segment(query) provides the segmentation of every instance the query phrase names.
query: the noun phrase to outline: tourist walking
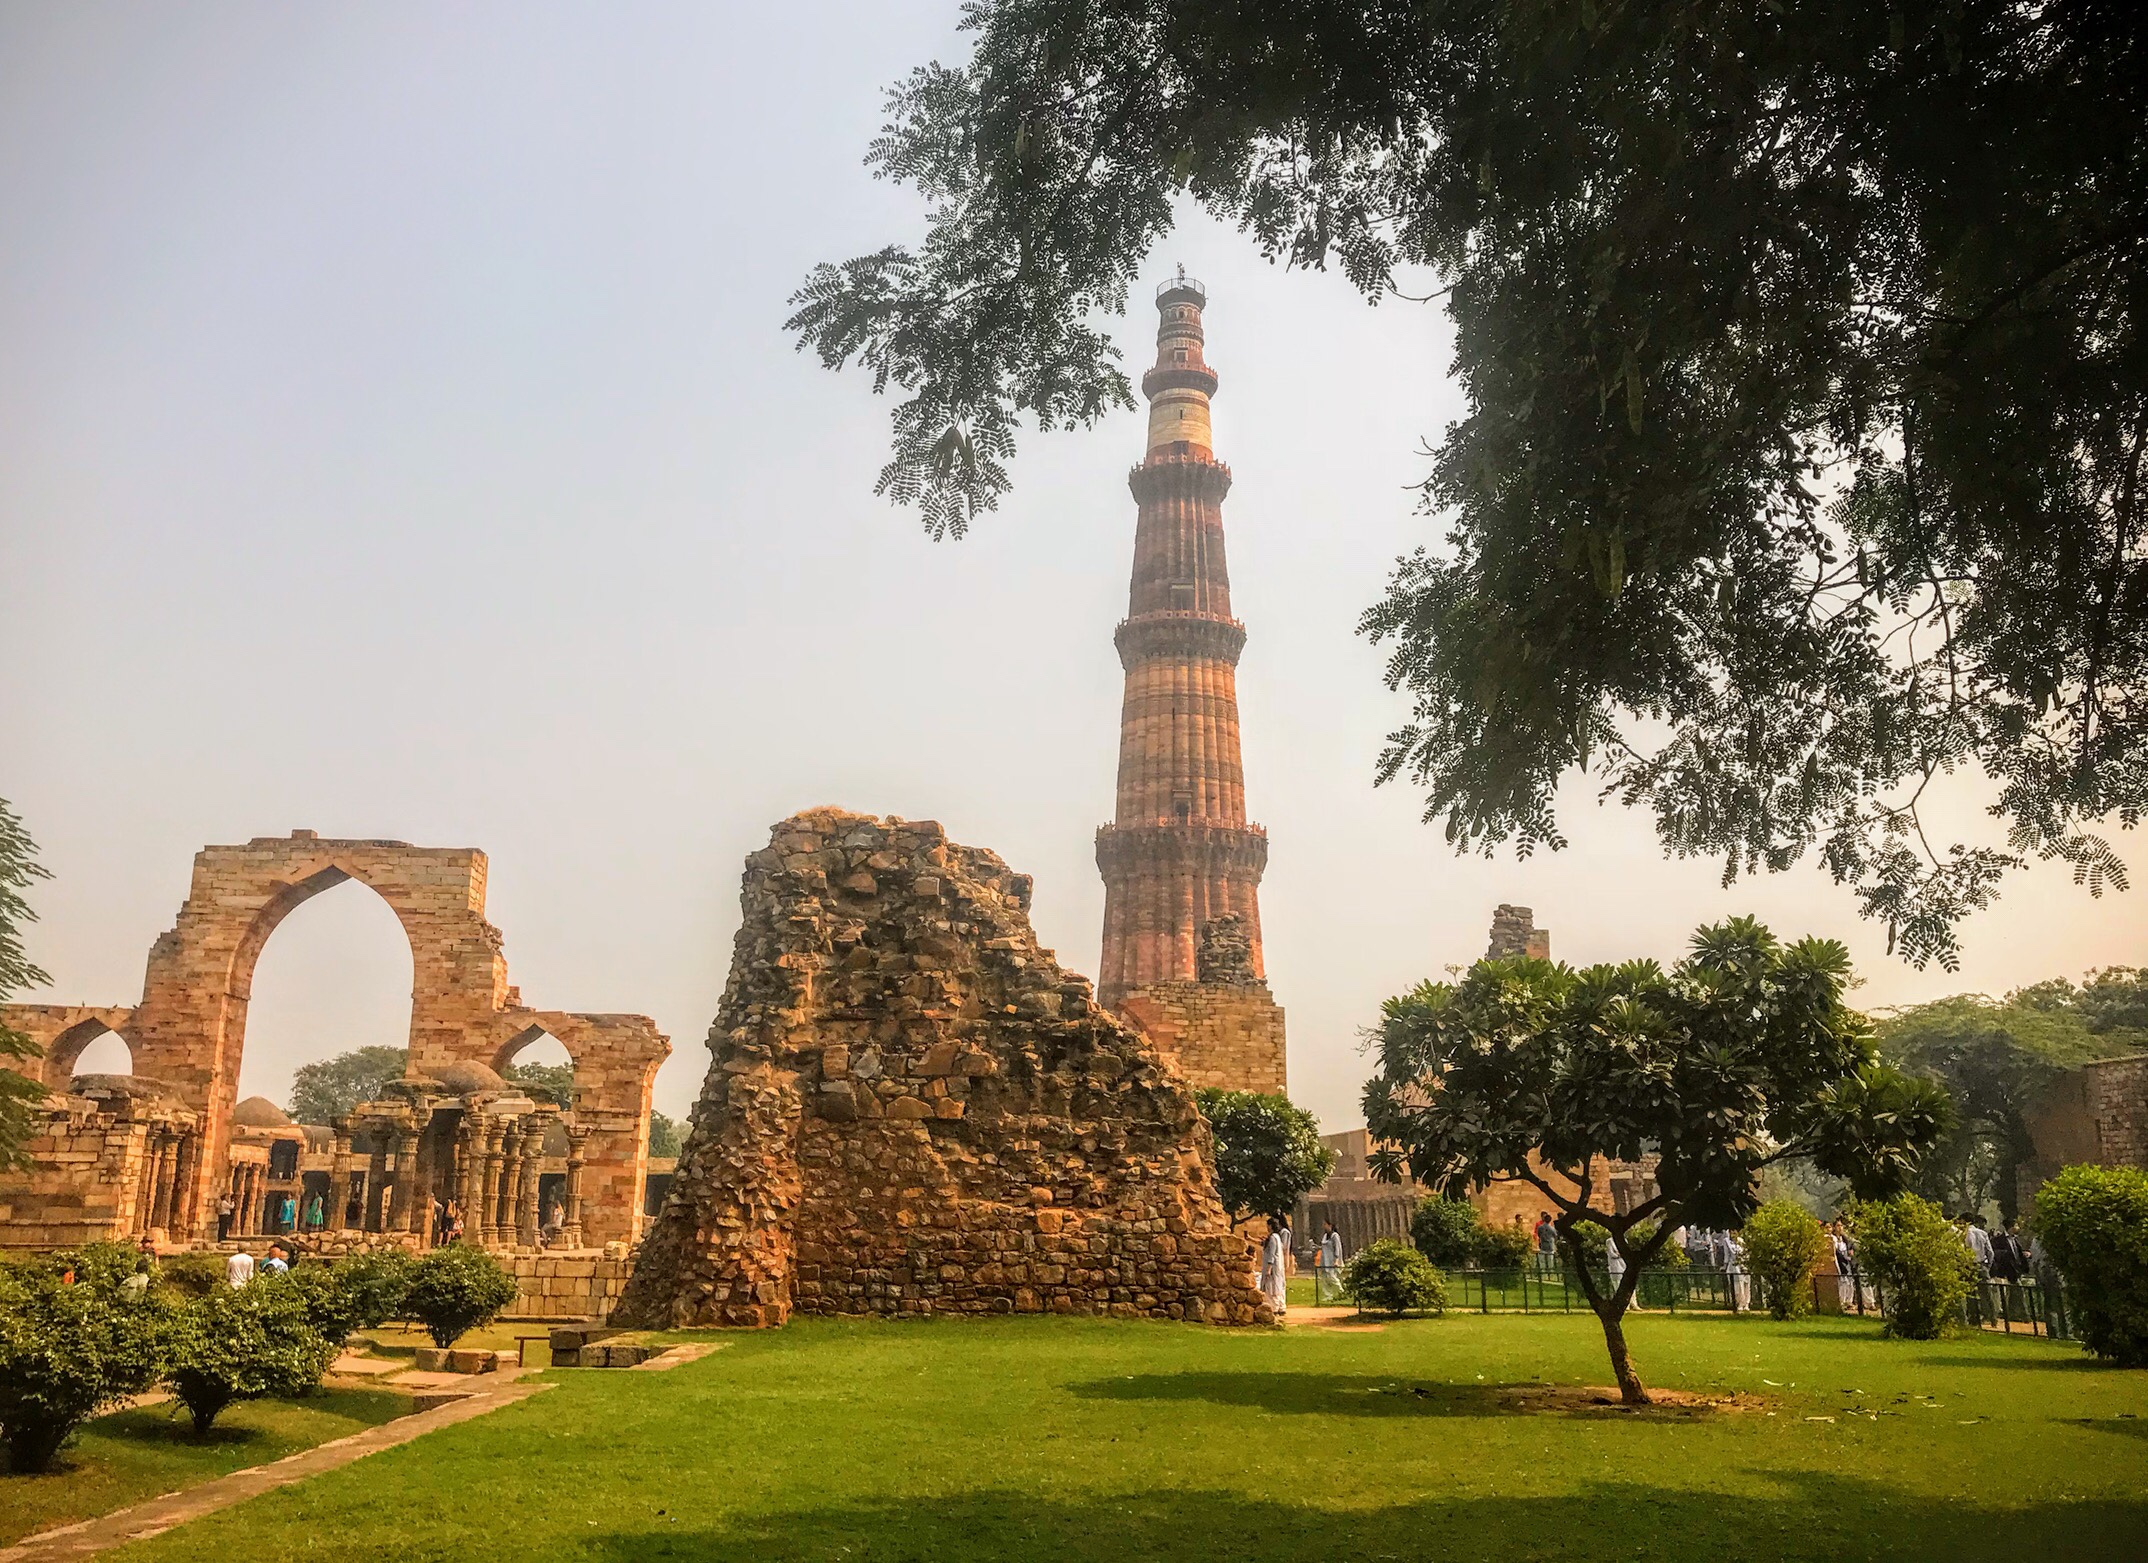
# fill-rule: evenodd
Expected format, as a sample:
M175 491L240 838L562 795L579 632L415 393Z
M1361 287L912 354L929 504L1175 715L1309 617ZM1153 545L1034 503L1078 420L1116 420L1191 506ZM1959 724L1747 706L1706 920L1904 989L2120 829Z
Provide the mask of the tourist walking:
M1258 1284L1259 1289L1267 1296L1277 1316L1281 1317L1287 1309L1287 1287L1288 1227L1281 1218L1270 1217L1268 1235L1262 1247Z
M236 1203L228 1190L219 1197L216 1208L217 1222L217 1239L220 1244L229 1239L236 1212Z
M1839 1306L1847 1312L1856 1305L1856 1284L1854 1249L1843 1221L1839 1217L1830 1224L1829 1233L1835 1257Z
M1324 1283L1325 1289L1331 1290L1339 1287L1339 1273L1343 1260L1343 1241L1331 1220L1323 1223L1323 1233L1319 1243L1316 1278ZM1316 1287L1316 1301L1323 1288Z
M1973 1213L1964 1213L1960 1220L1963 1240L1977 1263L1981 1276L1988 1279L1992 1272L1993 1245L1980 1216Z
M1605 1241L1606 1268L1611 1288L1615 1291L1622 1282L1627 1267L1624 1254L1620 1251L1615 1237L1607 1234Z
M279 1197L277 1225L278 1230L288 1232L295 1231L297 1222L297 1203L295 1195L287 1192Z
M1534 1230L1536 1264L1540 1273L1548 1274L1556 1270L1557 1230L1549 1211L1542 1211Z
M325 1225L325 1204L322 1194L317 1191L311 1195L306 1207L305 1224L308 1229L317 1231Z
M1990 1272L1993 1279L2009 1283L2020 1281L2025 1271L2025 1256L2018 1239L2014 1234L2014 1222L2006 1222L1999 1232L1987 1235L1991 1250Z
M289 1259L290 1250L280 1243L272 1243L259 1269L263 1275L278 1275L288 1273L290 1268Z
M255 1262L252 1256L242 1249L229 1256L226 1267L227 1284L234 1289L242 1289L253 1279L255 1272Z

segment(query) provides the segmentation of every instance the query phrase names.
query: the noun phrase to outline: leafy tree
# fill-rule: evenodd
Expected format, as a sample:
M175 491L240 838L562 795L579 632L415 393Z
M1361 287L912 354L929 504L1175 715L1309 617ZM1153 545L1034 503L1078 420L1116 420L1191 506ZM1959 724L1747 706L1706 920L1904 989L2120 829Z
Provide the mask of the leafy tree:
M554 1103L565 1111L574 1106L574 1069L572 1064L514 1063L503 1072L503 1080L520 1087L538 1101Z
M1473 1266L1488 1269L1511 1269L1526 1264L1532 1244L1528 1234L1488 1227L1476 1206L1465 1199L1431 1196L1419 1201L1411 1216L1411 1242L1435 1267L1445 1270Z
M1947 1121L1944 1093L1878 1065L1864 1019L1841 1003L1850 963L1840 943L1808 939L1786 947L1752 918L1699 929L1686 959L1667 974L1651 960L1579 970L1528 957L1481 961L1456 984L1425 984L1383 1006L1377 1072L1363 1092L1369 1134L1390 1148L1374 1157L1376 1175L1396 1179L1405 1168L1439 1194L1464 1194L1497 1182L1528 1182L1552 1210L1572 1271L1598 1317L1624 1401L1649 1403L1623 1337L1622 1319L1646 1268L1665 1251L1677 1226L1738 1227L1755 1209L1755 1177L1768 1164L1804 1157L1872 1194L1905 1182ZM1657 1193L1622 1214L1598 1206L1597 1159L1633 1160L1655 1153ZM1602 1226L1627 1266L1616 1287L1592 1265L1580 1229L1588 1221Z
M492 1256L478 1249L459 1245L434 1249L419 1256L412 1265L401 1311L420 1322L439 1348L449 1348L462 1334L488 1323L514 1300L518 1289L513 1276Z
M2075 1016L2092 1036L2113 1037L2112 1055L2148 1050L2148 968L2115 966L2089 972L2080 986L2060 977L2010 993L2008 1002L2038 1010Z
M296 1072L286 1110L294 1121L324 1125L350 1113L360 1103L378 1099L390 1082L404 1077L408 1048L373 1045L350 1050L328 1059L302 1065Z
M1420 1311L1437 1315L1444 1312L1446 1298L1444 1277L1420 1251L1396 1240L1383 1238L1368 1244L1346 1263L1341 1274L1341 1288L1360 1308L1399 1315L1406 1311Z
M2049 1257L2067 1281L2069 1301L2086 1348L2123 1366L2148 1367L2148 1173L2135 1168L2068 1167L2037 1192L2034 1225Z
M21 893L33 879L49 878L49 872L36 862L36 848L18 816L4 799L0 799L0 1004L24 989L50 982L49 975L29 960L22 941L22 928L37 918ZM6 1066L6 1061L38 1057L41 1051L28 1035L8 1026L0 1018L0 1171L27 1166L26 1146L34 1127L34 1110L48 1095L42 1086L18 1070Z
M1214 1139L1218 1195L1234 1226L1251 1215L1286 1219L1300 1198L1322 1184L1334 1168L1335 1152L1320 1142L1317 1120L1281 1095L1201 1089L1196 1092L1197 1103Z
M2073 988L2062 980L1994 1002L1979 995L1960 995L1899 1011L1880 1020L1878 1031L1884 1056L1903 1070L1941 1083L1958 1112L1955 1126L1933 1151L1918 1182L1917 1191L1951 1209L1980 1209L1994 1199L2009 1220L2021 1213L2015 1169L2035 1151L2024 1115L2037 1094L2063 1071L2088 1061L2129 1051L2138 1034L2124 1031L2094 1033L2077 1004L2023 1000L2026 992L2050 998L2053 988Z
M1961 1235L1939 1207L1910 1193L1853 1206L1848 1216L1861 1273L1878 1283L1886 1333L1902 1339L1933 1340L1960 1321L1964 1303L1976 1278L1976 1265Z
M260 1275L243 1287L215 1287L179 1308L171 1317L164 1378L174 1397L190 1413L196 1435L206 1435L220 1413L235 1400L297 1395L316 1387L340 1348L313 1327L305 1293L286 1276Z
M1808 1311L1812 1302L1810 1280L1832 1245L1817 1219L1800 1205L1785 1199L1763 1203L1747 1220L1741 1235L1746 1267L1759 1283L1770 1315L1781 1321Z
M1817 855L1913 963L1956 961L1956 928L2027 857L2065 859L2093 892L2126 878L2097 821L2132 827L2148 799L2148 320L2148 23L2116 0L1774 0L1764 5L1349 0L974 0L967 62L924 66L895 88L868 162L924 199L925 237L813 271L787 324L831 368L855 361L899 397L881 490L957 537L1007 489L1017 428L1087 426L1133 396L1099 316L1116 313L1183 196L1243 229L1271 260L1342 271L1375 303L1435 283L1455 326L1454 373L1467 404L1435 452L1422 497L1445 545L1406 557L1363 628L1393 649L1386 676L1415 700L1379 771L1415 781L1457 848L1561 845L1553 793L1570 771L1653 813L1666 850L1719 858L1728 878ZM1934 777L1967 765L1994 780L2005 848L1929 841L1922 805Z
M649 1154L653 1157L677 1157L681 1151L683 1140L678 1123L667 1114L653 1110L650 1115L650 1137Z
M161 1370L161 1306L152 1292L92 1281L64 1284L52 1268L39 1265L0 1265L0 1437L15 1473L46 1471L63 1443L85 1422L152 1384Z

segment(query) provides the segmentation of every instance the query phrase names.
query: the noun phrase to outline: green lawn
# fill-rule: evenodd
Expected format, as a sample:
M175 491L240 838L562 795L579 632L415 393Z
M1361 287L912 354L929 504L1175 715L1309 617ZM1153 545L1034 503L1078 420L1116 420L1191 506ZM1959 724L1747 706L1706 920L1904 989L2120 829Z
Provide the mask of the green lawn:
M409 1396L380 1390L338 1389L294 1401L241 1402L221 1414L206 1440L195 1439L188 1418L169 1403L112 1414L94 1421L62 1452L53 1472L35 1476L0 1474L0 1546L31 1533L97 1515L242 1468L261 1464L388 1420L409 1410Z
M1745 1391L1774 1399L1776 1413L1558 1415L1502 1409L1499 1384L1607 1382L1600 1337L1589 1318L1467 1315L1363 1331L1236 1331L1077 1319L901 1324L804 1321L779 1332L735 1336L706 1360L668 1373L562 1372L553 1392L189 1525L120 1554L127 1560L236 1557L527 1560L1153 1558L1814 1560L2148 1558L2148 1374L2101 1369L2069 1345L1985 1336L1921 1345L1883 1341L1869 1323L1654 1317L1632 1321L1635 1353L1652 1384Z

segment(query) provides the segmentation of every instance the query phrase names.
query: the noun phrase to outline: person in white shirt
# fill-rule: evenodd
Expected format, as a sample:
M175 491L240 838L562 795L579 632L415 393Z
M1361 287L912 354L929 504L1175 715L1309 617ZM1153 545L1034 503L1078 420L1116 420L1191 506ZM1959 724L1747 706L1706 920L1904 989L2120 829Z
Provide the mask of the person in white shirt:
M234 1289L244 1288L251 1280L255 1272L255 1261L249 1253L242 1250L233 1253L227 1260L227 1283Z
M1263 1245L1258 1282L1259 1288L1269 1299L1277 1316L1282 1316L1287 1309L1287 1290L1286 1267L1288 1250L1287 1227L1280 1218L1270 1218L1268 1235Z
M1964 1241L1975 1259L1981 1275L1988 1278L1991 1270L1993 1251L1991 1240L1981 1224L1981 1218L1973 1214L1965 1214L1961 1219L1961 1228Z
M1339 1273L1343 1260L1343 1241L1331 1222L1326 1222L1319 1246L1319 1274L1329 1291L1339 1288Z

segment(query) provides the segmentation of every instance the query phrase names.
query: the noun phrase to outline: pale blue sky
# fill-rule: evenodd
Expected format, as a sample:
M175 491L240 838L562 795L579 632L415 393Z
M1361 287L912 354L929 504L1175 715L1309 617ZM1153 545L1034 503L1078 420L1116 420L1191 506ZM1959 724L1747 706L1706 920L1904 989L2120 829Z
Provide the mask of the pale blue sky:
M884 454L885 405L794 352L779 325L807 267L916 233L916 203L860 166L886 83L954 42L955 5L114 4L0 3L0 578L5 584L0 777L59 877L38 889L32 948L64 1001L133 1002L150 940L173 920L198 846L298 828L485 848L512 976L536 1005L649 1012L674 1039L659 1105L686 1108L728 962L740 861L778 817L814 803L931 817L1036 875L1039 933L1075 969L1094 972L1101 904L1091 833L1110 812L1120 680L1110 630L1124 609L1141 415L1025 443L1015 497L966 544L937 544L869 491ZM1412 511L1422 442L1454 415L1444 327L1432 308L1363 305L1340 279L1274 271L1230 233L1194 222L1154 257L1207 279L1219 452L1237 474L1227 510L1236 605L1251 634L1241 673L1249 795L1274 844L1264 903L1272 986L1290 1014L1292 1093L1336 1128L1357 1122L1358 1033L1386 994L1481 952L1495 901L1531 903L1568 959L1674 954L1695 922L1739 909L1852 943L1873 1004L2017 983L2145 955L2141 893L2097 901L2041 870L1970 927L1963 974L1908 972L1816 868L1724 892L1711 864L1662 862L1648 825L1571 789L1572 851L1524 862L1453 858L1406 791L1370 786L1377 744L1403 710L1353 626L1398 552L1437 531ZM361 1042L402 1040L410 958L386 908L355 885L309 903L269 943L259 973L244 1088L280 1097L296 1064ZM1120 335L1138 365L1154 333L1144 289Z

